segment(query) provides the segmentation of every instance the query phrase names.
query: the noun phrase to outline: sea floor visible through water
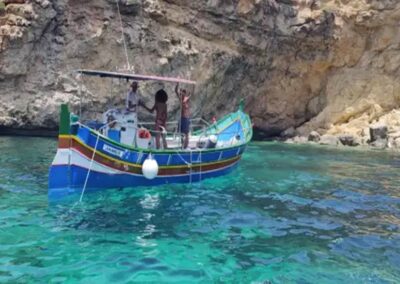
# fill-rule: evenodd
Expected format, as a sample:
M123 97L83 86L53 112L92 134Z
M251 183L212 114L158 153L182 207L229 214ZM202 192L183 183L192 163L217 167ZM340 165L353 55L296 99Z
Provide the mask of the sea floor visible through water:
M231 175L190 185L172 185L157 187L130 188L86 194L82 204L77 204L78 196L56 203L49 203L47 197L48 168L56 151L56 139L20 137L0 137L0 283L400 283L400 155L392 152L324 148L306 145L288 145L276 143L250 143L238 168Z

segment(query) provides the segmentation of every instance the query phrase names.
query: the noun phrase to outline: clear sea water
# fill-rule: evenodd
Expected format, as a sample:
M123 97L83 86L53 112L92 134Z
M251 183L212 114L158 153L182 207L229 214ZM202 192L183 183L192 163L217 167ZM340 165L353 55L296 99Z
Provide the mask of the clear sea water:
M287 145L275 143L254 143L250 145L238 169L228 176L192 185L171 185L162 187L115 190L85 195L84 204L76 204L78 196L59 203L49 203L47 197L47 172L55 151L56 143L54 139L36 138L0 137L0 283L11 283L400 283L400 155L388 152L368 151Z

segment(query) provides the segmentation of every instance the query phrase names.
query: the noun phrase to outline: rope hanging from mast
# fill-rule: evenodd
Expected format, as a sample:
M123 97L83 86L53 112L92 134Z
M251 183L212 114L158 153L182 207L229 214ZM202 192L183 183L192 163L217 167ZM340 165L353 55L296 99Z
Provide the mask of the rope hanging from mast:
M116 1L118 12L119 17L120 25L122 36L124 48L126 60L127 66L127 68L130 72L131 66L129 61L129 57L128 54L126 41L125 36L123 25L121 13L120 11L119 0L116 0Z

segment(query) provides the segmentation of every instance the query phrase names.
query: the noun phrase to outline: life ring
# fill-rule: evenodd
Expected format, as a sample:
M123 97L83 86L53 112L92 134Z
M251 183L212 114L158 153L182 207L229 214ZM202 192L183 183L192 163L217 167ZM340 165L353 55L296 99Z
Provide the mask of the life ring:
M151 134L149 130L145 129L140 129L138 132L138 134L139 138L144 139L151 139Z

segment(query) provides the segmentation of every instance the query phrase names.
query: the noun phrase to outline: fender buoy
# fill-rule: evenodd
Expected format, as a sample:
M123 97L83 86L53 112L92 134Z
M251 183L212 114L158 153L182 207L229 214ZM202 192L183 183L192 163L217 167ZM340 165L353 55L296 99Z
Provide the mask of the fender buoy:
M138 133L139 138L144 139L149 139L151 138L151 134L150 131L149 131L146 129L140 129Z
M215 135L210 135L209 138L210 142L214 143L215 145L217 143L218 137Z
M207 142L207 148L215 148L218 140L218 137L215 135L210 135Z
M149 156L144 162L142 166L142 172L145 178L151 180L155 178L157 176L159 167L157 161L154 159L153 158L151 154Z

